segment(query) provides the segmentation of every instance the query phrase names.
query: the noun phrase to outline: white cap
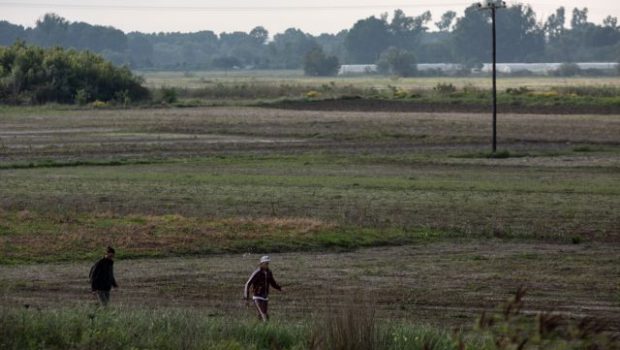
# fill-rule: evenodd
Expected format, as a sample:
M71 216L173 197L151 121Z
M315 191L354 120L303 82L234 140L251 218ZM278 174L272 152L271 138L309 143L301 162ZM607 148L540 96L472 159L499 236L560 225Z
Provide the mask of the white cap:
M271 260L269 256L263 256L260 258L260 262L261 264L264 263L269 263Z

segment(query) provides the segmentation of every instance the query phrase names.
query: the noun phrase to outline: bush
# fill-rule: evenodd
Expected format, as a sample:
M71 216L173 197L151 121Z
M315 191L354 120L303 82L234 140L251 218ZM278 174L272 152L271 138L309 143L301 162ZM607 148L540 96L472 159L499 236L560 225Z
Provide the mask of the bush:
M447 95L455 93L457 89L453 84L449 83L439 83L432 89L438 93L443 95Z
M89 95L87 91L83 89L78 89L75 96L75 104L82 106L86 105L88 103Z
M315 90L311 90L306 93L306 98L312 99L317 98L319 98L321 95L321 93Z
M24 103L39 104L52 102L59 103L71 103L84 104L98 100L106 102L117 100L122 97L122 102L143 100L149 98L149 92L142 84L142 79L136 76L126 67L117 67L99 56L89 52L81 52L59 48L44 49L34 46L28 46L22 42L18 42L9 47L0 48L0 101L7 103Z
M417 72L417 66L415 56L407 50L402 50L395 47L391 47L382 53L377 63L378 71L385 74L391 74L404 77L414 76Z
M604 321L591 318L584 318L577 321L568 316L551 312L541 312L534 318L524 310L526 290L522 287L517 290L514 297L495 312L489 313L483 312L478 322L476 332L481 336L491 339L497 349L620 349L617 335L607 331L611 326ZM465 344L461 341L461 348L465 348Z
M339 67L339 62L337 57L333 56L326 56L321 48L315 48L306 54L304 58L304 73L309 76L333 76L337 74Z
M98 100L92 102L91 106L96 109L104 108L108 107L108 104L105 102Z
M575 63L564 63L560 65L560 66L557 70L553 72L553 75L563 77L570 77L580 75L582 71L581 70L579 66Z
M507 94L512 95L519 96L523 95L527 95L533 92L534 91L525 86L520 86L522 87L514 88L507 88L506 91Z
M171 87L162 87L159 91L159 95L158 99L161 103L172 104L177 102L178 100L178 92L175 88Z

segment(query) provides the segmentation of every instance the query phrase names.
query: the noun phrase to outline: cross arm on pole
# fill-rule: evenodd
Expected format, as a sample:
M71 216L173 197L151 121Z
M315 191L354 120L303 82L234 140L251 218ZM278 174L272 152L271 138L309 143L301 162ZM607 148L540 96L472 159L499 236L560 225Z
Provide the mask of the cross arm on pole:
M506 2L501 0L485 0L487 1L480 2L477 4L480 9L491 9L506 8Z

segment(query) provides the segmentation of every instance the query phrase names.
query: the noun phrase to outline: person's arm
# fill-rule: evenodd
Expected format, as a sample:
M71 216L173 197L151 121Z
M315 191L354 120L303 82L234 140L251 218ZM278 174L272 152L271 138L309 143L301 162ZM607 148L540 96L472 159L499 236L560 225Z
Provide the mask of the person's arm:
M115 279L113 268L113 266L110 266L110 274L112 285L114 288L118 288L118 285Z
M270 273L269 278L269 282L272 287L279 291L283 290L282 289L281 287L275 280L272 273Z
M250 287L254 284L254 280L256 277L259 271L260 270L255 270L250 276L245 285L244 290L243 298L246 300L250 299L249 298L249 291Z
M89 277L91 285L91 290L94 291L95 291L95 282L97 279L100 272L100 261L97 261L91 268L89 273Z

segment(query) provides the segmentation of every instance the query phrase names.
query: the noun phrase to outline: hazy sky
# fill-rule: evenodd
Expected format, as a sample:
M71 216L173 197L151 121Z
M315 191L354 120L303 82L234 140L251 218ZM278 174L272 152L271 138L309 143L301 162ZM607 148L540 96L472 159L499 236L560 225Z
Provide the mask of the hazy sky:
M82 21L94 24L110 25L126 31L143 31L143 32L212 30L217 33L235 31L248 31L259 25L266 27L272 34L290 27L296 27L313 34L326 32L333 33L351 27L353 23L359 19L400 8L410 15L415 15L427 10L432 10L434 22L447 10L460 12L474 1L450 0L317 0L311 1L289 0L91 0L73 1L69 0L0 0L0 19L31 27L44 13L54 12L72 21ZM540 20L545 18L560 6L566 6L568 14L576 6L589 8L590 20L599 23L608 15L620 17L620 0L533 0L524 2L532 5Z

